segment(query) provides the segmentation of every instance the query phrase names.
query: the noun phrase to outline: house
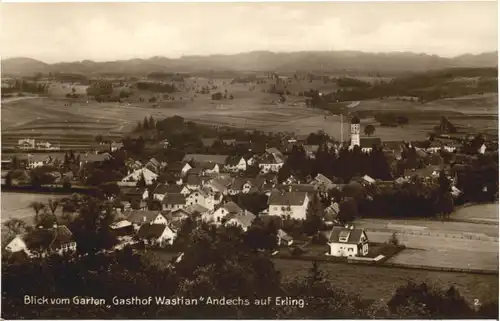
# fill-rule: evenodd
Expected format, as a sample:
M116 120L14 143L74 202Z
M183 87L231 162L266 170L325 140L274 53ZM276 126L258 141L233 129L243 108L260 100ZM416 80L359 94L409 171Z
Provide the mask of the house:
M114 152L122 149L124 145L123 144L122 142L114 142L114 141L110 144L110 148L111 152Z
M204 175L218 173L220 172L220 168L219 164L212 162L193 162L194 166L194 169L198 169L201 171L200 172L196 174L200 175ZM190 173L191 175L191 170Z
M363 182L365 182L367 184L373 184L375 183L375 179L374 179L371 177L367 175L364 175L362 178Z
M130 158L125 162L125 164L128 169L129 173L133 172L134 171L138 170L144 167L142 163L139 161L134 160Z
M336 202L332 202L329 206L324 209L324 221L327 223L332 224L336 222L337 222L338 216L340 212L339 204Z
M18 141L18 147L22 150L26 150L35 149L35 139L21 139L19 140Z
M236 177L231 184L228 191L229 195L236 195L242 193L243 189L243 187L247 182L246 178Z
M256 216L252 213L248 211L244 210L242 212L229 214L225 217L225 226L237 226L241 228L242 230L246 232L251 225Z
M352 227L344 227L334 226L331 231L326 232L325 235L327 240L327 244L329 248L327 254L330 256L343 257L366 256L369 250L368 245L368 238L364 230Z
M158 174L161 172L166 165L166 164L167 163L158 161L156 158L152 158L147 162L145 167L155 173Z
M277 172L279 171L284 164L284 159L281 155L281 152L278 156L278 154L270 154L266 153L261 157L260 158L258 162L258 166L260 169L262 173Z
M293 238L289 235L283 230L282 229L278 229L277 234L277 240L278 246L283 246L281 245L287 246L291 246L293 243Z
M319 150L319 145L303 145L303 147L307 157L311 159L314 159L316 155L318 148Z
M177 162L168 165L166 171L172 173L176 177L182 177L186 175L192 168L192 166L187 162Z
M166 210L171 211L176 211L174 210L185 208L186 204L186 200L184 196L185 195L180 194L168 193L164 198L162 202L162 208L165 212Z
M114 235L118 237L129 236L134 235L136 230L134 227L132 223L126 220L120 220L110 225L110 227Z
M299 183L298 182L297 178L293 175L290 175L287 179L283 181L283 184L288 185L295 184Z
M170 144L168 140L166 139L162 140L159 143L159 144L162 148L166 149L168 148Z
M44 154L29 154L28 157L27 167L30 169L32 169L44 166L45 165L50 161L50 157L48 155Z
M97 154L95 153L88 153L84 154L80 154L80 166L81 168L84 164L91 163L99 163L112 159L112 156L108 153Z
M484 143L483 143L479 149L478 148L478 153L481 154L485 154L487 147Z
M73 238L72 232L64 225L55 225L51 228L39 228L32 231L32 232L17 236L4 248L9 252L14 253L22 251L26 253L28 257L32 257L38 254L43 256L51 254L63 254L64 252L76 250L76 244Z
M205 187L209 189L213 192L215 193L219 193L223 195L227 195L229 191L228 187L231 183L231 179L217 178L215 178L211 180L204 184L204 188Z
M198 213L202 215L206 214L210 212L210 209L207 208L199 204L194 204L187 206L184 210L190 217L196 213Z
M143 224L167 224L166 218L158 211L151 211L133 210L124 213L127 222L129 222L137 229Z
M142 168L131 173L125 177L119 182L118 183L119 186L136 186L139 181L144 177L144 178L146 185L151 185L158 177L158 175L147 168Z
M374 146L381 146L382 144L382 142L380 138L376 137L364 137L360 138L360 143L359 145L362 151L362 152L369 153L371 152Z
M220 207L212 213L203 216L203 220L210 222L220 223L224 217L225 217L229 214L238 214L243 212L243 208L242 210L236 203L232 202L228 202Z
M168 244L172 244L176 237L176 232L172 228L167 225L161 224L143 224L138 231L136 237L140 240L144 241L148 245L158 246L163 247Z
M209 191L206 189L202 189L200 188L194 191L186 197L186 205L188 206L196 204L198 204L213 211L214 207L213 194Z
M306 219L306 214L307 208L309 201L308 192L285 192L276 190L276 191L271 192L268 202L269 207L268 210L269 215L274 215L284 217L289 217L295 219Z
M191 190L195 190L199 188L203 185L203 182L201 177L197 175L188 175L186 179L186 187Z
M235 172L242 171L246 171L247 167L247 162L244 157L238 156L230 156L232 157L228 157L225 167L227 171Z
M265 154L274 155L272 154L279 156L280 158L284 158L282 153L277 148L273 147L269 148L266 148L265 152L267 153Z
M223 138L222 143L228 146L234 146L236 143L236 139L224 139Z
M228 157L228 155L220 155L198 154L186 154L183 159L183 162L205 163L214 163L219 165L220 166L224 166Z

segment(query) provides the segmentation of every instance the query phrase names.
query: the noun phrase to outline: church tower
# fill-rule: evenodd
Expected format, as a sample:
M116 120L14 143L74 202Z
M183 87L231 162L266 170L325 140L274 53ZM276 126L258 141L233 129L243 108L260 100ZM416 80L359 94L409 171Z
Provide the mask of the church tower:
M353 116L350 123L351 123L350 128L351 142L350 146L353 147L357 145L360 146L360 120L357 116Z

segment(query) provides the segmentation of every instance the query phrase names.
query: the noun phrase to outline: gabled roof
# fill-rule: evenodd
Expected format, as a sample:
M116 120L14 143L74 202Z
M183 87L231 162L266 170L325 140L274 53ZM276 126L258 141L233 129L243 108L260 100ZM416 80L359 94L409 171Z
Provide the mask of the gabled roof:
M137 233L137 237L141 239L158 239L164 232L168 227L166 225L160 224L143 224Z
M160 211L149 211L135 210L131 210L133 211L128 211L124 213L125 216L129 222L137 224L145 223L147 222L148 223L154 220L160 213Z
M245 178L237 177L233 180L233 181L230 187L231 190L242 190L243 186L247 181Z
M235 203L233 202L229 202L225 204L222 207L230 213L240 213L244 210Z
M206 208L199 204L193 204L186 207L185 212L189 213L187 214L192 214L196 212L200 213L201 214L205 213L210 211L210 210Z
M361 138L360 139L360 147L363 148L371 148L374 146L372 145L380 146L382 143L380 138L374 137L363 137Z
M212 162L194 162L194 169L199 169L197 168L208 170L213 170L216 165L218 165L218 163Z
M243 157L239 156L229 156L226 161L226 165L233 166L234 166L238 165L242 158L244 159Z
M155 189L153 193L154 194L158 194L163 195L170 191L172 188L172 186L178 186L176 185L169 185L161 184L163 185L158 185ZM177 188L174 190L180 192L181 189L179 188Z
M360 243L360 239L364 231L363 229L351 229L343 227L338 226L334 226L331 231L325 233L329 242L334 243L359 244ZM341 240L344 239L345 241Z
M232 213L228 214L225 218L226 222L228 222L231 220L236 220L243 228L247 228L250 227L253 221L256 217L254 214L248 211L244 210L244 211L237 213Z
M168 193L164 198L162 202L163 204L178 205L184 205L186 204L186 200L184 196L182 194L178 193Z
M318 173L314 180L321 184L325 184L328 185L333 184L333 182L325 176L323 174L319 173Z
M71 231L64 225L60 225L52 228L44 229L35 229L30 233L26 234L22 237L26 245L29 250L43 250L54 249L58 248L63 245L70 243L73 239L73 235Z
M186 180L186 184L188 185L199 186L202 184L202 180L200 176L196 175L189 175Z
M268 202L269 205L286 206L300 206L304 204L307 194L306 192L291 192L273 191L270 196Z
M183 159L184 162L192 162L190 161L197 162L211 162L224 165L228 156L229 155L219 155L199 154L186 154Z

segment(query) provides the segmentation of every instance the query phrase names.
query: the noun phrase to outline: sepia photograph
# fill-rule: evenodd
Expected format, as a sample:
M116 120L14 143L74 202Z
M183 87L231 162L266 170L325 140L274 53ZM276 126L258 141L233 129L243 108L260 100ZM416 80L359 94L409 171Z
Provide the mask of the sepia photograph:
M472 1L364 2L333 1L327 2L100 2L0 3L1 109L1 319L33 319L491 319L499 319L498 1Z

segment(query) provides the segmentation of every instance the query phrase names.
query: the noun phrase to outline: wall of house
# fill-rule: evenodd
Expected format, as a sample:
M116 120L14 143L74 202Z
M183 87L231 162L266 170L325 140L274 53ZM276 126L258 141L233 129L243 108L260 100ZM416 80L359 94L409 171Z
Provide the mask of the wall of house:
M357 244L337 243L329 243L330 249L329 254L333 256L343 257L350 256L354 256L358 255L358 246Z
M153 222L151 223L156 224L160 224L167 225L168 223L164 216L160 214L153 220Z
M20 237L16 236L6 247L6 250L13 253L21 251L27 248L25 243Z
M308 202L306 201L303 205L299 206L292 206L274 205L270 205L268 211L269 209L269 215L282 216L289 216L294 219L304 219L306 218L306 214L307 206Z

